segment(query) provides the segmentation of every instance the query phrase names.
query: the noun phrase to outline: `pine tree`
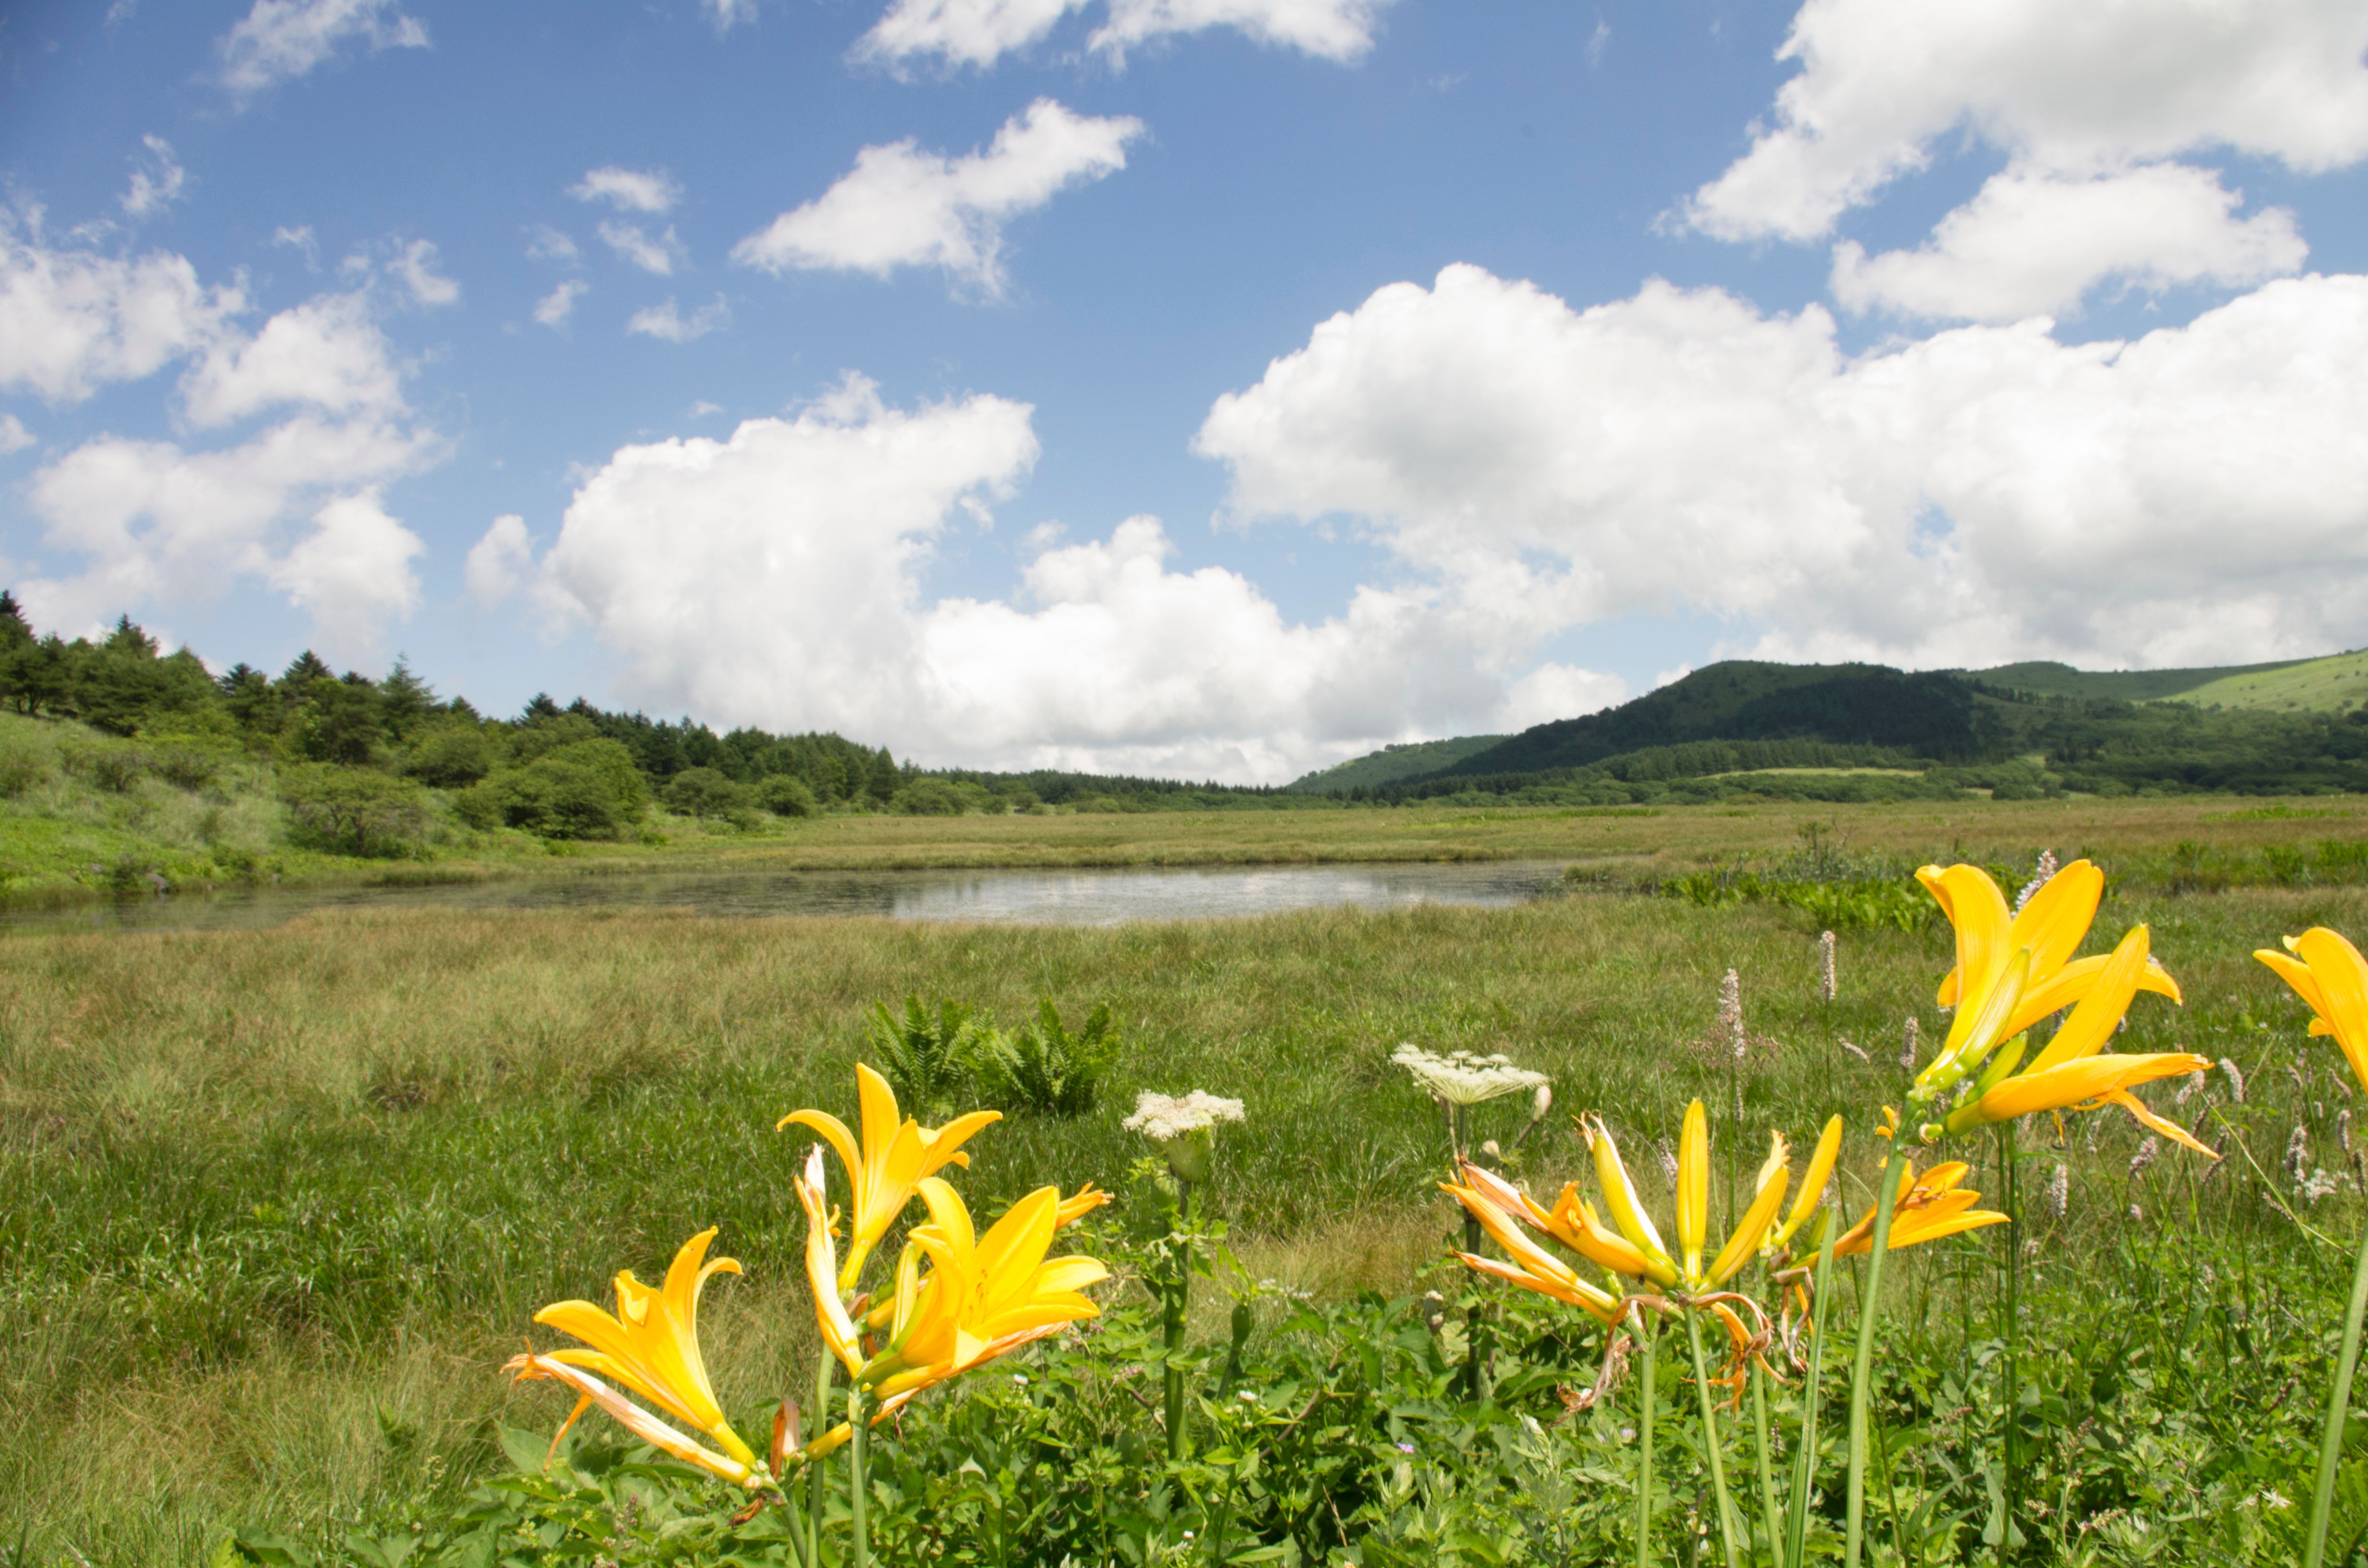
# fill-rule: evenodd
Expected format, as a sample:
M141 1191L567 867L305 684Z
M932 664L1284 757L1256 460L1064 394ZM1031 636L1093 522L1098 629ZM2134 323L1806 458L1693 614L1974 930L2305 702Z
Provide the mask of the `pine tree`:
M29 623L11 591L0 590L0 649L10 649L30 645L37 641Z
M405 656L399 653L391 671L379 686L381 717L390 734L398 741L434 710L437 699L432 687L411 670Z

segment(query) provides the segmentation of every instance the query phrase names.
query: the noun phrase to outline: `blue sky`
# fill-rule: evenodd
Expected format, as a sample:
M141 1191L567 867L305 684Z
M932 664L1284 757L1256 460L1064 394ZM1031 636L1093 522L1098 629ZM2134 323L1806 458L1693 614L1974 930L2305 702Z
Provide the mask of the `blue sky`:
M931 762L1087 766L1275 780L1392 740L1511 727L1601 706L1716 656L1864 657L1926 666L2056 656L2098 667L2252 660L2357 645L2368 610L2368 19L2353 3L1953 7L1894 0L1596 6L1382 0L674 0L459 6L430 0L28 1L0 20L0 569L43 628L75 635L126 611L212 660L279 665L304 646L372 671L401 651L439 687L506 712L537 690L773 728L832 727Z

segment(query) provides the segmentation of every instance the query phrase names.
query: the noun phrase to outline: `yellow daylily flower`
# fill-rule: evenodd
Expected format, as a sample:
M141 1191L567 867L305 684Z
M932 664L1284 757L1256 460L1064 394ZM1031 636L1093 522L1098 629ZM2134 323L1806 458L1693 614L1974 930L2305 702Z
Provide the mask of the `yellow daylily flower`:
M1957 1187L1970 1168L1961 1161L1937 1165L1918 1177L1910 1168L1902 1168L1886 1252L2007 1221L2004 1213L1972 1210L1980 1194ZM1875 1215L1873 1209L1838 1240L1834 1248L1837 1257L1870 1253Z
M810 1290L814 1300L818 1329L825 1346L854 1374L864 1361L859 1335L843 1301L839 1283L841 1277L830 1214L824 1193L825 1176L822 1147L818 1143L810 1149L803 1172L793 1179L793 1187L808 1219L805 1260Z
M1501 1177L1466 1162L1460 1165L1463 1182L1440 1184L1515 1260L1510 1263L1459 1251L1458 1256L1467 1267L1516 1286L1581 1309L1609 1326L1618 1316L1618 1299L1585 1279L1523 1233L1524 1224L1555 1235L1584 1254L1560 1223Z
M846 1125L826 1112L808 1108L781 1118L777 1131L797 1123L815 1132L834 1148L848 1174L852 1190L849 1247L837 1281L842 1290L853 1290L871 1253L909 1203L918 1182L950 1164L967 1167L968 1154L958 1152L964 1142L1002 1117L1000 1111L975 1111L958 1118L940 1130L926 1129L914 1119L901 1119L894 1090L883 1077L865 1064L856 1064L862 1134L860 1145Z
M713 1394L695 1334L697 1300L706 1279L715 1272L741 1273L739 1263L728 1257L702 1261L717 1230L711 1228L691 1238L679 1249L661 1287L653 1290L627 1269L614 1280L619 1310L613 1314L580 1299L554 1303L536 1313L533 1321L570 1335L591 1347L518 1357L505 1366L520 1379L556 1379L575 1388L580 1396L560 1436L596 1403L647 1441L728 1479L746 1483L757 1470L757 1456L731 1427ZM608 1382L614 1382L705 1434L723 1451L721 1457L631 1404Z
M2211 1152L2183 1130L2151 1112L2129 1092L2135 1085L2209 1068L2207 1060L2185 1051L2119 1055L2103 1051L2151 965L2147 927L2135 926L2094 972L2089 988L2045 1048L2025 1064L2023 1040L2020 1037L1998 1052L1975 1086L1975 1094L1947 1117L1941 1129L1951 1134L2037 1112L2118 1104L2150 1130L2208 1155Z
M1792 1209L1760 1245L1764 1253L1778 1253L1788 1247L1796 1233L1816 1210L1839 1158L1844 1126L1843 1118L1836 1114L1827 1122L1805 1171ZM1763 1166L1762 1182L1768 1178Z
M2186 1052L2110 1057L2103 1050L2139 990L2150 990L2180 1001L2178 984L2150 954L2147 927L2133 926L2112 954L2075 960L2069 956L2086 937L2102 893L2102 872L2084 859L2066 866L2032 896L2020 915L2010 915L1997 884L1977 866L1924 867L1917 875L1950 918L1957 935L1957 964L1941 984L1940 1001L1958 1007L1950 1035L1909 1091L1913 1104L1928 1105L1981 1069L1973 1097L1922 1132L1929 1139L2034 1112L2117 1104L2152 1130L2205 1153L2211 1152L2183 1131L2151 1112L2129 1092L2133 1085L2209 1065ZM2072 1013L2040 1054L2023 1066L2024 1033L2041 1019L2068 1006Z
M2362 1085L2368 1085L2368 962L2352 943L2337 932L2322 926L2283 939L2286 951L2258 949L2254 955L2281 976L2312 1008L2314 1017L2309 1032L2314 1036L2333 1036Z
M1109 1277L1101 1262L1083 1256L1045 1258L1060 1221L1058 1188L1043 1187L1015 1203L983 1237L975 1235L967 1208L951 1185L932 1176L918 1184L931 1221L915 1228L898 1270L888 1348L868 1361L858 1376L883 1401L957 1376L1068 1324L1099 1315L1099 1308L1081 1290ZM925 1278L918 1269L923 1255L931 1266Z
M1697 1099L1688 1107L1681 1131L1676 1184L1675 1216L1681 1257L1672 1258L1642 1207L1612 1138L1599 1118L1588 1118L1581 1125L1594 1155L1608 1210L1627 1248L1577 1246L1582 1253L1621 1273L1691 1291L1708 1290L1724 1283L1761 1250L1782 1209L1789 1180L1790 1153L1782 1135L1771 1134L1771 1151L1759 1174L1753 1201L1712 1262L1705 1267L1701 1259L1707 1244L1709 1153L1706 1108ZM1582 1222L1580 1234L1601 1230L1585 1203L1565 1193Z

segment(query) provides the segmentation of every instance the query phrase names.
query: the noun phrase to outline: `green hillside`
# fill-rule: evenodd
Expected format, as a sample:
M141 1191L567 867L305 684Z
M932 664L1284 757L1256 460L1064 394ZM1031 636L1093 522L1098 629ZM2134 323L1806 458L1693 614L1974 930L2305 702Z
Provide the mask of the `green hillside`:
M1289 792L1306 793L1376 787L1440 771L1504 741L1508 737L1491 734L1394 744L1323 770L1312 772L1284 787Z
M2216 678L2179 694L2179 700L2203 706L2332 712L2356 708L2368 700L2368 651L2356 651L2313 660L2226 672Z
M2324 661L2286 661L2246 665L2132 671L2090 672L2053 661L2033 661L1965 672L1972 679L1988 687L2044 696L2142 702L2170 699L2193 700L2198 688L2233 679L2249 680Z
M1624 754L1697 742L1798 740L1891 749L1938 759L1971 758L1989 749L1993 738L1982 733L1974 690L1963 680L1945 674L1910 674L1877 665L1793 665L1753 661L1725 661L1636 699L1595 714L1538 725L1441 769L1449 778L1514 774L1587 767Z

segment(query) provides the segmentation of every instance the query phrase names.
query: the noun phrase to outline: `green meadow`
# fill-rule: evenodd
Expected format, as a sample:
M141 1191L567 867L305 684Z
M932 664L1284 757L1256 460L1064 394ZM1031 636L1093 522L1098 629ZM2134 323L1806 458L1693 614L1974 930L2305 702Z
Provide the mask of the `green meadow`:
M927 1396L895 1439L884 1530L937 1507L1000 1525L894 1535L878 1562L1583 1562L1631 1556L1622 1401L1574 1416L1557 1393L1594 1380L1602 1337L1578 1314L1473 1283L1455 1263L1440 1116L1388 1058L1400 1043L1504 1054L1553 1078L1556 1108L1507 1162L1542 1197L1587 1167L1571 1113L1600 1112L1662 1213L1668 1185L1654 1154L1697 1096L1713 1108L1713 1235L1776 1129L1804 1154L1827 1115L1849 1118L1839 1195L1852 1218L1866 1209L1881 1156L1874 1112L1901 1097L1904 1029L1938 1040L1948 930L1854 925L1837 936L1837 996L1821 995L1816 921L1792 905L1657 896L1658 881L1732 867L1825 882L1895 881L1920 860L1962 858L2027 872L2038 849L2094 856L2112 878L2089 951L2144 921L2186 1005L2142 995L2116 1050L2192 1050L2244 1075L2145 1090L2156 1108L2224 1148L2220 1164L2161 1146L2117 1109L2025 1123L2019 1403L1999 1403L2001 1226L1899 1254L1887 1281L1874 1561L2088 1563L2290 1562L2363 1205L2349 1145L2360 1101L2340 1056L2250 949L2315 924L2368 936L2356 856L2368 803L2328 799L1521 812L1390 810L1210 815L814 819L716 840L702 853L733 868L1552 857L1574 868L1562 895L1512 910L1417 909L1092 929L556 914L313 915L265 932L0 937L0 1564L347 1562L426 1562L483 1483L519 1467L567 1414L563 1392L500 1376L544 1302L578 1295L605 1304L617 1269L655 1278L684 1238L711 1224L746 1274L710 1283L700 1330L724 1408L750 1434L812 1373L816 1339L791 1176L808 1143L774 1122L808 1105L850 1118L866 1010L880 1001L958 999L1013 1025L1050 996L1073 1019L1106 1003L1123 1040L1098 1108L1074 1119L1015 1114L978 1136L960 1187L982 1218L1040 1184L1097 1182L1120 1197L1077 1240L1114 1261L1102 1325L998 1368ZM1142 1343L1148 1145L1119 1126L1141 1089L1241 1098L1204 1197L1233 1259L1196 1290L1190 1331L1209 1448L1163 1470L1156 1414L1115 1368ZM1665 1355L1658 1561L1713 1561L1689 1370ZM1354 1344L1401 1390L1318 1443L1241 1424L1235 1400L1340 1377ZM647 1549L505 1537L498 1562L783 1562L689 1526ZM657 1471L587 1488L686 1518L731 1500ZM1042 1446L990 1457L973 1493L932 1493L987 1426ZM1716 1030L1721 977L1737 971L1750 1050L1739 1070ZM595 1415L569 1442L581 1477L619 1464ZM2024 1446L2020 1503L2003 1516L1997 1454L2009 1423ZM1471 1323L1493 1324L1489 1386L1464 1392ZM1514 1143L1526 1098L1479 1108L1480 1134ZM1997 1143L1965 1140L1971 1186L1999 1191ZM2368 1478L2354 1478L2351 1537L2368 1528ZM1093 1475L1101 1537L1069 1492ZM1426 1290L1454 1309L1427 1328Z

